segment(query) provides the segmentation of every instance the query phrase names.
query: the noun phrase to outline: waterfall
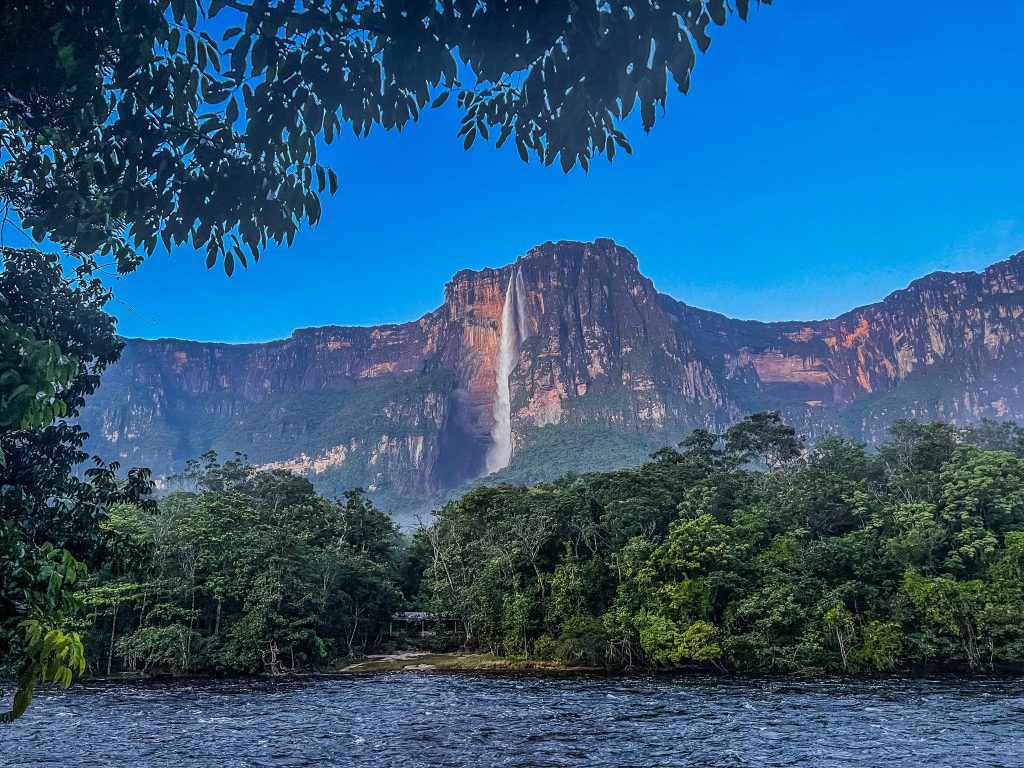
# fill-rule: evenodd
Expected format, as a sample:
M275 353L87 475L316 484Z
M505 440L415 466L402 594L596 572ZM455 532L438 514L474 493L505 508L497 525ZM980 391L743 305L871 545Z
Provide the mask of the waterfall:
M493 410L494 421L491 431L491 442L486 459L486 472L490 474L508 466L512 457L511 402L509 379L517 361L520 344L526 336L526 316L524 298L525 291L520 270L516 267L509 281L506 291L502 313L496 372L496 397Z

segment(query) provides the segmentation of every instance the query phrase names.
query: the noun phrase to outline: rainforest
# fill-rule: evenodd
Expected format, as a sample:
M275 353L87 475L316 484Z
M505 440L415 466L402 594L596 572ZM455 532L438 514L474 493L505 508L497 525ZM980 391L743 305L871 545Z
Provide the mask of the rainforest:
M481 651L513 661L588 668L859 675L922 670L984 673L1019 670L1024 660L1024 428L988 422L962 430L940 423L898 422L877 452L842 437L826 437L809 447L772 412L751 416L718 435L701 430L634 469L564 477L547 485L479 487L440 509L433 520L403 533L358 490L332 501L318 495L308 480L284 471L257 471L238 457L222 462L213 454L191 463L174 490L147 507L116 505L103 525L117 544L107 564L83 576L81 627L94 672L163 675L279 674L336 668L369 653L396 649L391 616L412 610L457 616L456 630L435 631L421 646L434 651Z

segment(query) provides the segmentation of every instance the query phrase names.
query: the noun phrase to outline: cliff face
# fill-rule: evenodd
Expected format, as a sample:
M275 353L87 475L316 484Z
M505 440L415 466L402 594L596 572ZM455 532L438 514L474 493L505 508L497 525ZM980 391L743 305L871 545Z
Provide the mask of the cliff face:
M691 334L700 355L723 375L735 403L744 412L763 405L782 408L791 420L813 433L830 426L871 442L882 438L886 427L897 418L943 419L963 423L985 418L1018 419L1024 414L1024 399L1020 390L1024 345L1024 253L977 273L934 273L872 305L856 309L833 320L805 323L762 323L737 321L662 297L665 308Z
M824 322L766 323L733 320L662 296L640 272L633 254L605 239L592 243L546 243L505 268L458 272L446 288L444 305L416 322L373 328L329 327L296 331L288 340L253 345L131 340L82 416L93 450L109 459L151 466L157 474L170 473L204 450L245 451L254 462L308 473L330 489L359 485L391 497L420 497L456 487L495 468L496 442L510 441L512 468L531 480L573 467L593 468L634 458L699 426L720 429L746 412L776 407L811 434L838 428L863 439L878 440L889 422L903 416L960 420L1024 417L1020 387L1024 332L1024 254L977 274L933 274L877 303Z

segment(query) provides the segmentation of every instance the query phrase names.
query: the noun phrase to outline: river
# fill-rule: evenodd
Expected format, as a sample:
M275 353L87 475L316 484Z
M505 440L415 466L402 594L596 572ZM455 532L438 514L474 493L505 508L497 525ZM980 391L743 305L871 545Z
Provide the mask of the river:
M269 766L636 766L998 766L1024 766L1024 680L740 681L709 679L495 676L466 674L403 673L280 682L235 682L122 685L81 684L65 692L44 692L20 722L0 729L0 766L104 766L190 768Z

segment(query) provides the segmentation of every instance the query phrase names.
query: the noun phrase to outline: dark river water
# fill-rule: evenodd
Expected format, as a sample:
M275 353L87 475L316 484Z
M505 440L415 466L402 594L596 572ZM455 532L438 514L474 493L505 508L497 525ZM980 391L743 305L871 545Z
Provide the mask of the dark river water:
M21 721L0 729L0 766L111 766L193 768L252 766L700 766L1024 766L1024 680L975 681L964 680L847 682L727 681L713 679L567 678L406 673L282 683L231 683L118 686L80 685L66 692L44 693Z

